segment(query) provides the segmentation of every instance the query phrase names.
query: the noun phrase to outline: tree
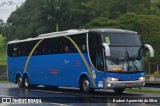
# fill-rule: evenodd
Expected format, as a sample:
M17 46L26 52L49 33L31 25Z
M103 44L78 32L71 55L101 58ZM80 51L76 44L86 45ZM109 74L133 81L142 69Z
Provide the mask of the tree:
M160 0L156 0L151 2L150 10L150 14L153 14L160 15Z
M61 31L63 29L61 25L61 22L62 24L64 20L64 16L68 9L68 2L65 0L45 0L44 3L44 5L39 9L41 10L38 15L37 21L41 20L44 24L44 27L43 24L41 28L40 26L40 29L47 29L47 25L49 27L49 31L51 31L49 32L58 31L59 27ZM46 23L48 24L45 25L45 23Z
M39 34L48 33L56 31L56 29L62 30L73 29L81 28L87 24L88 22L88 27L93 25L94 26L96 26L96 23L99 22L103 23L103 25L101 24L100 23L98 27L108 26L124 28L129 29L132 27L133 30L135 26L130 24L130 23L135 24L136 16L135 18L135 19L129 17L135 16L135 15L129 12L134 12L138 14L146 14L148 10L149 2L148 3L149 0L99 0L68 0L70 1L62 0L26 0L26 1L21 7L17 8L17 10L12 13L7 22L9 23L5 30L8 30L8 34L5 35L10 36L15 36L13 37L8 37L10 40L15 39L21 39L38 36ZM126 16L131 19L126 21L125 20ZM122 17L122 14L126 14L124 13L129 13L128 15L123 15ZM120 14L122 18L116 19L120 16ZM125 26L128 22L128 27ZM121 24L118 23L121 22ZM135 5L130 5L133 4Z
M5 36L7 36L8 40L18 39L22 39L30 37L34 37L38 35L37 30L39 26L39 22L36 21L37 17L38 12L39 14L39 8L43 5L44 1L43 3L44 0L26 0L26 1L21 7L17 8L17 10L13 12L12 13L8 19L7 22L8 24L6 28L5 29Z
M124 14L129 12L133 12L137 14L148 14L148 12L150 8L150 0L108 0L109 6L110 15L109 18L114 19L119 17L119 15Z
M3 20L0 19L0 34L2 34L2 29L4 24Z

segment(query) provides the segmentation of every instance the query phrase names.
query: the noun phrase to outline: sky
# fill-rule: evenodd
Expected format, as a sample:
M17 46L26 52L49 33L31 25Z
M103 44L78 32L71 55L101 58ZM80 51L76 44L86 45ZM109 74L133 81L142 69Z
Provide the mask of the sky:
M1 19L5 22L6 22L11 13L12 12L16 10L16 8L20 6L21 4L25 2L25 0L0 0L0 19Z

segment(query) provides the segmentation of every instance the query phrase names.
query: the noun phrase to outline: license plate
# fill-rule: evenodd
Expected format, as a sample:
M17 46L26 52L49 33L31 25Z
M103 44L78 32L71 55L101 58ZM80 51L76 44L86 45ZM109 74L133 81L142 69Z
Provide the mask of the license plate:
M132 83L128 83L127 82L126 87L131 87L132 85Z

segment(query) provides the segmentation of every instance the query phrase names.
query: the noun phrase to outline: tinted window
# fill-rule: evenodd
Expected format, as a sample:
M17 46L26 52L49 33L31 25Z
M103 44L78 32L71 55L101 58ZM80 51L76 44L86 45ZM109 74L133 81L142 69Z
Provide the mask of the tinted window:
M13 46L12 45L8 45L7 50L7 54L8 56L12 56L13 54Z
M71 36L70 36L72 39L77 45L81 51L81 52L85 52L83 53L87 52L86 39L86 34L77 34L79 35ZM73 51L74 52L78 52L73 44L72 43L72 47L71 47Z
M54 54L67 53L71 53L78 52L74 45L73 45L71 41L64 37L60 37L56 38L44 39L38 46L35 50L32 55L41 55ZM39 41L40 40L36 40L32 41L24 42L20 43L10 44L8 46L8 53L7 51L8 56L14 57L17 56L27 56L29 55L31 51L34 47ZM75 42L82 52L87 52L86 41L86 34L77 34L79 35L70 36L71 39Z
M105 33L105 39L106 43L107 43L111 45L131 45L140 46L141 44L139 37L137 34L133 34L119 33L113 34L115 33Z

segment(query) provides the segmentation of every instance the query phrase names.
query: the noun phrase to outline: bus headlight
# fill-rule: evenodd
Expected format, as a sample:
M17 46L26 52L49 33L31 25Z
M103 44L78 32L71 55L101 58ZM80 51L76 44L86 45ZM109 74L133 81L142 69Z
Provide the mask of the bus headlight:
M107 78L107 81L118 81L118 79L116 78L109 78L111 77Z
M138 80L143 81L145 81L145 77L139 77Z

